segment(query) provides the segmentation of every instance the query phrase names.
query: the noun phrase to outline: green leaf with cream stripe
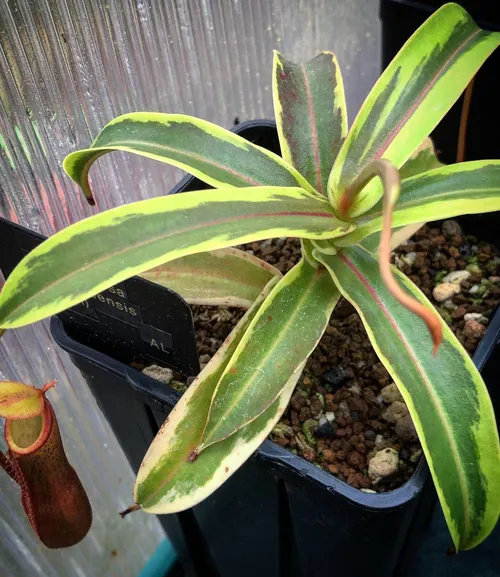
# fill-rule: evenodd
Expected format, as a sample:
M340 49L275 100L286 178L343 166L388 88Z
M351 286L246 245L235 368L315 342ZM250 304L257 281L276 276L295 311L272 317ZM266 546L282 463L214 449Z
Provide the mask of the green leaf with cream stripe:
M498 519L500 511L500 450L493 410L485 385L470 358L446 324L442 321L443 341L435 357L431 355L432 343L425 323L394 300L381 280L378 261L372 254L360 247L350 247L333 257L315 253L330 271L343 296L353 304L361 317L371 342L379 357L399 388L410 411L427 459L448 525L457 549L468 549L478 544L490 533ZM393 273L404 291L426 305L433 307L412 282L394 268Z
M201 441L213 394L217 384L227 364L265 298L278 279L274 278L268 284L217 352L176 405L161 428L147 452L138 473L134 493L135 502L148 512L160 514L175 513L192 507L210 495L236 471L267 437L285 409L301 372L297 371L288 382L280 396L260 417L227 439L210 447L192 461L190 457Z
M422 143L418 148L399 170L401 180L412 177L425 172L444 166L437 158L433 142L430 137L426 137Z
M358 194L351 208L344 194L354 180L371 161L381 158L391 161L397 168L401 167L423 140L434 128L458 98L476 72L500 42L500 34L481 30L464 10L456 4L447 4L435 12L411 37L381 76L370 93L357 116L333 167L328 186L328 193L335 208L342 214L348 213L352 217L358 216L373 206L383 196L380 182L373 180Z
M213 187L285 186L312 189L305 179L279 156L250 142L235 134L205 120L179 114L136 112L120 116L108 123L93 142L90 148L76 151L67 156L64 162L64 170L83 190L88 200L92 203L93 197L88 181L89 169L100 156L115 151L129 152L173 165L185 170Z
M255 300L262 289L274 276L281 277L280 271L266 262L244 251L234 248L227 248L185 256L142 273L140 277L173 290L183 297L189 304L218 306L222 305L249 308Z
M317 191L326 195L328 178L335 159L347 134L347 115L342 76L335 56L328 52L323 52L305 64L295 64L284 59L279 53L275 51L273 75L273 94L275 113L283 158L300 172Z
M223 374L213 398L210 414L199 451L226 438L261 415L277 398L289 380L314 349L327 327L331 313L339 298L339 294L328 273L323 267L314 268L304 259L286 274L274 288L250 325Z
M298 188L255 187L248 189L234 188L191 192L146 200L119 207L80 221L51 237L26 256L11 274L0 294L0 328L13 328L32 323L62 311L130 277L172 260L188 255L268 238L286 236L310 238L330 238L348 231L352 226L335 218L327 201L317 193L310 193Z
M452 217L464 214L474 214L500 211L500 160L481 160L449 165L403 180L401 184L401 193L393 213L393 226L398 227ZM356 230L339 240L338 246L346 246L357 243L366 237L382 229L382 200L370 210L356 220Z

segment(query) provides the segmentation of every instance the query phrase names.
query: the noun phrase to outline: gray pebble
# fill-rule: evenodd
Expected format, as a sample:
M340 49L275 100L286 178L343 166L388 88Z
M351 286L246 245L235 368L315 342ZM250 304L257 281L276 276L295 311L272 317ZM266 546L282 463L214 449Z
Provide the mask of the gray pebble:
M159 365L152 365L143 369L142 373L160 382L169 385L173 378L173 373L171 369L158 366Z
M398 452L391 448L387 448L377 452L375 456L370 459L368 469L369 476L375 483L386 477L393 475L398 471L399 465L399 457Z

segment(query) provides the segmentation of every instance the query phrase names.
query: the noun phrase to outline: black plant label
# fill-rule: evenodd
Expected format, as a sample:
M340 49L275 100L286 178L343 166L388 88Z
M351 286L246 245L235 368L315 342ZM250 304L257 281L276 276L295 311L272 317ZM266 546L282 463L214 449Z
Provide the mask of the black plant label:
M122 362L139 366L156 363L171 367L188 376L195 375L200 372L192 316L189 305L175 292L140 278L133 277L96 295L59 315L69 336L80 343L93 348ZM0 269L6 278L25 255L43 241L44 237L27 229L0 218Z

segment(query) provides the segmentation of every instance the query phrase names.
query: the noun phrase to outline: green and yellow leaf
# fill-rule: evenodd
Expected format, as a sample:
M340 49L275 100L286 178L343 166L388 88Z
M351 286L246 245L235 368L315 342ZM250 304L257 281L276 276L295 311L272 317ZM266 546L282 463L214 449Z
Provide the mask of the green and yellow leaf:
M213 394L223 372L255 315L278 279L274 278L268 284L205 368L191 385L172 411L149 448L138 473L133 498L147 512L164 514L178 512L192 507L210 495L232 475L258 447L268 435L286 407L300 373L296 373L277 401L259 418L227 439L210 447L192 461L192 454L201 441Z
M500 210L500 160L482 160L449 165L402 180L400 198L393 211L393 227L399 227L467 214L485 213ZM356 230L339 240L338 246L349 246L382 229L382 200L375 206L356 221Z
M183 297L189 304L218 306L222 305L249 308L265 285L275 276L281 277L280 271L264 261L244 251L234 248L225 248L186 256L142 273L140 276L150 281L173 290Z
M339 294L328 273L323 267L314 268L304 259L287 273L274 288L246 331L217 386L212 402L209 416L199 451L230 436L237 430L251 422L272 405L288 382L314 349L326 329L331 314L339 298Z
M312 190L306 180L279 156L251 143L239 136L214 124L198 118L177 114L137 112L119 116L107 124L93 142L90 148L76 151L67 156L64 162L64 170L82 189L90 203L94 202L88 179L88 173L93 163L102 155L115 151L128 152L177 166L216 188L231 186L236 187L267 186L300 187Z
M42 390L32 386L17 382L9 381L0 381L0 417L8 419L28 419L41 414L44 409L44 394Z
M328 192L334 207L341 214L348 214L352 217L358 216L373 206L382 197L382 187L379 181L372 181L357 195L352 206L344 202L349 195L349 186L371 161L381 158L388 159L399 169L444 116L460 95L482 64L500 43L500 33L486 32L477 27L465 10L455 4L446 4L432 15L410 38L378 80L362 107L338 156L329 179Z
M399 170L401 180L412 177L425 172L444 166L444 164L439 161L437 157L434 145L430 137L426 137L421 144Z
M443 339L436 356L431 355L432 343L426 325L393 298L381 280L378 261L375 256L360 247L351 247L332 257L315 253L319 260L327 266L343 296L352 303L360 315L374 349L399 388L408 407L424 450L450 531L457 549L470 549L486 538L497 522L500 512L500 448L494 415L488 393L479 373L467 354L446 324L442 321ZM393 268L393 273L404 292L429 307L433 307L420 291L403 275Z
M132 203L101 213L70 226L44 242L27 255L10 275L0 295L0 328L12 328L29 324L58 313L126 279L167 262L188 255L268 238L286 236L312 238L329 238L352 230L353 226L335 218L327 201L317 193L310 193L298 188L257 187L249 189L234 188L191 192Z
M347 134L347 118L345 98L342 77L336 58L332 53L324 52L304 64L295 64L284 59L279 53L275 51L273 77L273 94L275 113L282 154L284 159L298 170L317 191L326 195L328 178L335 159Z

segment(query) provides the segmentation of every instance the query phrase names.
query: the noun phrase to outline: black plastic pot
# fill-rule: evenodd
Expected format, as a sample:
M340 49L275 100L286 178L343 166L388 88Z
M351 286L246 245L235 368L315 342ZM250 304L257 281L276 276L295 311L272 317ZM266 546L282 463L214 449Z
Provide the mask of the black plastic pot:
M404 574L413 549L419 544L435 500L434 490L425 460L421 460L413 477L401 488L385 494L370 494L355 489L301 458L269 441L265 441L256 453L214 494L198 506L175 515L160 516L160 520L177 550L186 575L193 577L325 577L337 574L353 577L392 577ZM179 398L178 393L135 370L126 362L136 353L134 339L116 338L111 350L106 339L101 348L91 337L80 310L76 315L70 312L52 320L51 329L56 342L69 353L74 363L82 372L98 403L118 438L133 468L137 470L148 447L165 418ZM487 332L474 357L475 363L486 376L492 376L491 366L499 361L500 310L491 322ZM234 131L269 149L280 152L274 123L264 121L240 124ZM204 188L198 180L187 176L173 192ZM155 305L162 307L162 298L158 292ZM165 299L172 299L171 291L165 289ZM79 334L78 322L83 322L82 339ZM173 327L163 327L167 333L173 331ZM190 327L181 334L189 334Z
M355 489L301 458L266 440L253 457L207 500L194 508L175 515L159 517L178 554L187 575L194 577L255 577L329 577L337 571L350 577L404 575L412 554L420 542L435 500L432 484L426 463L422 458L413 477L401 488L385 494L368 494ZM69 353L75 365L81 370L100 406L118 438L133 468L137 470L148 447L158 429L179 398L179 394L130 367L68 337L61 319L53 318L51 325L52 334L57 343ZM500 308L473 358L487 380L494 384L500 363ZM497 387L492 387L497 408L500 404Z

